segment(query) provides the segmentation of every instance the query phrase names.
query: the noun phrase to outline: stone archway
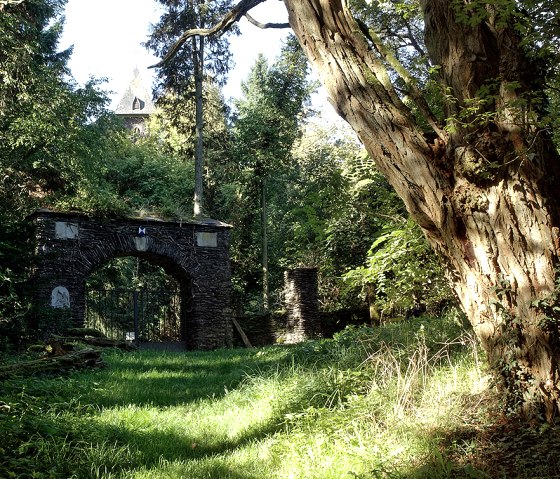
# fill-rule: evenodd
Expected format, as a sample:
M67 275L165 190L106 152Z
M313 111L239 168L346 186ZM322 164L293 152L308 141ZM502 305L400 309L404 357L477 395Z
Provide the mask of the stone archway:
M37 247L36 300L38 305L49 308L58 308L67 310L74 324L81 327L84 323L85 305L85 281L92 271L114 258L121 256L137 256L160 266L178 282L185 298L187 289L190 297L189 314L185 324L187 348L192 349L216 349L231 345L232 335L232 312L230 306L231 289L229 247L229 226L214 220L179 222L160 221L155 219L101 219L86 215L39 210L31 216L36 228Z

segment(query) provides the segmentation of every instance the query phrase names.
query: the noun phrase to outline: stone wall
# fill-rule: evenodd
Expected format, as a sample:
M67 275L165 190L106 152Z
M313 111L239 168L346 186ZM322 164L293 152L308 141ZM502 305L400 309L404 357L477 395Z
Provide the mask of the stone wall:
M182 300L181 314L185 322L184 326L186 346L190 349L212 349L230 346L232 342L232 325L230 264L229 251L229 226L214 220L205 220L197 222L167 222L154 219L118 219L104 220L84 215L39 211L31 216L36 228L38 264L36 274L36 303L53 311L68 312L74 325L83 325L85 310L85 281L94 270L116 257L123 256L136 256L160 266L180 284Z
M285 286L285 296L286 308L288 313L287 328L285 340L286 343L296 343L308 339L319 337L321 334L321 324L318 305L318 270L315 268L298 268L289 270L284 272Z
M237 316L237 320L252 345L256 347L284 343L287 335L291 335L288 329L288 315L284 312L271 312L269 313ZM369 310L366 308L362 309L349 309L325 312L319 312L320 332L320 338L332 338L334 334L343 330L348 326L371 326L371 321L369 317ZM234 334L233 341L234 347L245 347L240 335L234 329Z

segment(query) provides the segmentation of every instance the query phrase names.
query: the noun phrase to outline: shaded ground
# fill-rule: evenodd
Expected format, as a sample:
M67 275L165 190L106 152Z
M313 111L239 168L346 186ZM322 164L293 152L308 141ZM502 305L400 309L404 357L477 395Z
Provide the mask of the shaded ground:
M472 405L470 417L467 417L464 425L454 430L446 430L442 436L441 447L442 458L449 463L450 478L481 477L474 471L483 472L490 479L551 479L560 478L560 425L531 425L507 418L496 401L486 392L483 399Z

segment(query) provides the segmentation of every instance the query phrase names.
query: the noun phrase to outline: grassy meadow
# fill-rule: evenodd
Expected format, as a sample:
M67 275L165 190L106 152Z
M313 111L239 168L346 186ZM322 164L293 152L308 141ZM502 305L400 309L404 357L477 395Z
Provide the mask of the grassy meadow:
M550 456L560 445L560 436L555 428L522 429L505 421L487 386L481 360L471 334L449 319L422 319L375 328L347 329L331 340L312 341L293 346L274 346L260 349L173 353L147 351L105 353L105 369L76 373L68 377L43 377L6 380L0 387L0 478L56 478L315 479L560 477Z

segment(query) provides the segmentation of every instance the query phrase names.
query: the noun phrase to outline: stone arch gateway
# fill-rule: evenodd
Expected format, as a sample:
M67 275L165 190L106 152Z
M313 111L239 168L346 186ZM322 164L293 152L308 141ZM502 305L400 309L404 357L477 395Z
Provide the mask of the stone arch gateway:
M174 222L151 219L102 219L87 215L39 210L30 216L36 227L36 245L37 263L35 283L36 305L49 308L65 308L76 326L84 325L85 305L85 281L94 270L116 257L125 256L137 256L160 266L178 282L181 293L181 316L184 324L186 347L190 349L216 349L230 346L232 341L231 278L230 274L229 235L230 226L215 220L205 219L200 221Z

